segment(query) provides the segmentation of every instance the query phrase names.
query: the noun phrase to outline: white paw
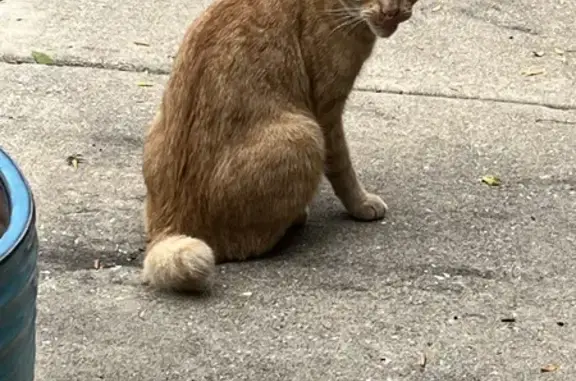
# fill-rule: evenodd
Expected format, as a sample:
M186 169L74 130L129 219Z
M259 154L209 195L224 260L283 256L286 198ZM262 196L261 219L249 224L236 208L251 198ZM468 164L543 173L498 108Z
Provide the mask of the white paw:
M355 205L350 208L349 212L354 218L365 221L371 221L381 219L385 217L388 208L385 202L378 196L374 194L366 193L362 200Z

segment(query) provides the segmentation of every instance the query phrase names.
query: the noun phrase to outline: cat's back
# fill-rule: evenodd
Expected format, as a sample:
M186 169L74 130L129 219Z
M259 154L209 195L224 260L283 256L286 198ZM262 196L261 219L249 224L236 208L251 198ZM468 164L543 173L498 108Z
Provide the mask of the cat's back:
M300 19L299 14L302 0L216 0L188 27L173 65L171 77L166 88L163 102L168 108L165 113L177 112L188 116L188 126L196 131L208 128L230 128L229 117L233 119L235 129L243 126L237 122L261 117L260 112L276 105L302 101L305 97L309 85L299 46ZM183 128L180 122L172 128Z
M171 178L174 182L202 184L210 178L215 170L224 163L249 140L262 133L268 123L286 111L301 110L307 107L309 84L299 47L299 9L301 0L216 0L188 27L175 59L169 80L165 89L160 110L149 129L145 142L145 156L144 169L147 182L161 181L159 173ZM187 172L182 168L196 168Z
M218 0L212 4L190 25L182 42L177 58L176 64L186 69L189 75L204 75L214 71L219 77L231 77L236 74L253 75L262 74L263 69L279 69L273 70L276 75L288 68L272 66L281 64L290 66L297 47L300 28L299 16L302 0ZM202 69L201 74L193 69Z

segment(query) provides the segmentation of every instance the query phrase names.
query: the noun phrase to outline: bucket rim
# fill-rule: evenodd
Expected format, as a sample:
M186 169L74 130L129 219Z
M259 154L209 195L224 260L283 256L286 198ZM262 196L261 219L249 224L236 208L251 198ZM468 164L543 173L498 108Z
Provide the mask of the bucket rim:
M0 182L7 200L10 212L9 221L6 231L0 238L0 264L11 256L16 250L28 232L34 217L34 208L31 190L27 182L18 166L12 158L0 146Z

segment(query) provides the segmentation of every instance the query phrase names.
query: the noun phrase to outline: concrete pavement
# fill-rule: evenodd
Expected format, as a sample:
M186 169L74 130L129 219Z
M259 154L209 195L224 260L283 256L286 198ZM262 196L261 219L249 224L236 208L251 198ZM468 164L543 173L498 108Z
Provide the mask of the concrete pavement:
M204 299L152 293L138 284L142 243L140 158L143 132L157 105L174 50L186 24L203 8L202 3L177 1L75 2L68 0L5 0L0 3L0 135L0 144L20 163L36 194L41 245L37 381L275 380L417 380L421 381L502 380L574 380L576 376L576 90L576 33L569 22L576 17L576 7L567 1L510 1L503 5L495 1L422 1L417 17L389 41L382 41L351 98L346 117L350 144L358 170L367 187L383 196L392 210L384 223L361 223L350 221L326 184L322 186L307 226L276 256L264 260L221 265L213 295ZM30 55L33 50L51 54L58 66L32 65ZM491 188L478 180L485 175L500 175L503 185ZM76 171L66 158L80 154L83 160ZM558 365L554 372L542 373L541 367ZM525 76L523 70L540 71L544 74ZM141 80L153 86L139 87Z
M469 0L464 3L458 0L421 0L412 20L392 39L379 44L373 57L357 84L361 88L465 98L507 99L513 101L551 104L560 107L576 107L576 78L573 68L576 47L573 24L576 7L571 0L553 0L547 3L534 0ZM5 61L32 62L31 50L39 50L51 54L58 64L166 73L170 70L171 59L187 25L208 4L209 0L158 0L132 1L99 0L87 2L72 0L4 0L0 8L0 55ZM521 72L546 70L546 74L527 78Z

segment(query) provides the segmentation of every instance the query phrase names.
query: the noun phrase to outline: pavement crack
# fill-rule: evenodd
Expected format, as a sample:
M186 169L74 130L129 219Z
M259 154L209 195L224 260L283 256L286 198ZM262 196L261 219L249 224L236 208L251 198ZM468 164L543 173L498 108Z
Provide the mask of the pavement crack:
M423 97L459 100L466 100L490 102L531 106L536 106L565 111L572 110L576 110L576 106L555 104L554 103L538 102L516 99L511 99L487 97L478 96L456 95L418 91L391 90L387 89L375 89L371 88L355 87L354 90L362 92L387 94L416 96Z
M553 119L543 119L540 118L536 119L537 124L538 123L546 122L560 124L572 125L576 125L576 121L572 121Z
M170 71L162 68L131 64L123 62L115 63L93 62L80 60L70 59L63 60L55 58L53 63L46 66L83 68L108 70L112 71L133 72L141 73L145 72L150 74L161 75L168 75ZM0 62L3 63L15 65L24 65L29 64L34 65L38 65L32 57L24 57L2 54L0 56Z
M363 87L354 87L354 91L379 94L404 95L443 99L462 100L468 100L500 103L543 107L556 110L576 110L576 106L524 100L462 95L454 95L442 93L419 91L412 91L385 89L378 89ZM170 71L160 67L153 67L142 65L137 65L123 62L113 63L95 62L72 59L60 60L56 58L50 66L96 69L125 72L146 73L156 75L169 75ZM4 54L0 54L0 63L16 65L38 65L32 57L26 57Z

